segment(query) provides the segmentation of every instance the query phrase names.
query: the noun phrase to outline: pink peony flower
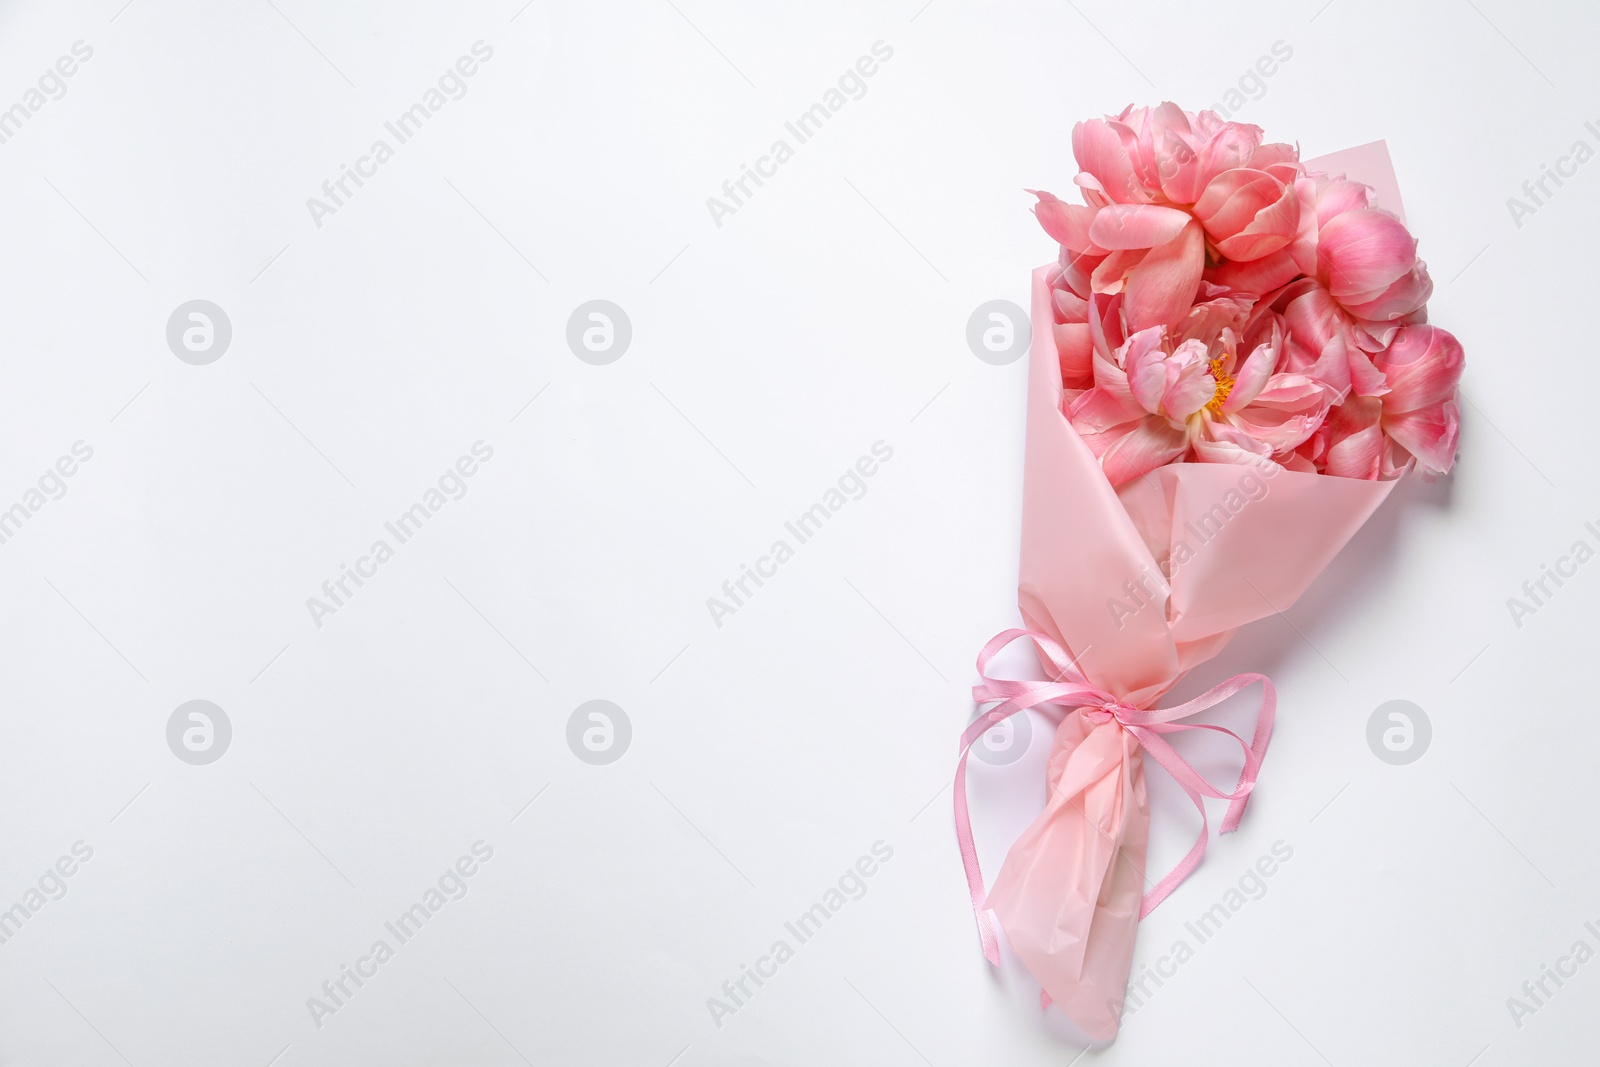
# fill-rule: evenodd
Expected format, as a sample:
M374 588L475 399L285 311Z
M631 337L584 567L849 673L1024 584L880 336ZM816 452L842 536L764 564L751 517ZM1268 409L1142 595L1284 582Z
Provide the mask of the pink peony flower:
M1424 320L1423 308L1433 288L1425 264L1416 257L1416 242L1396 217L1374 206L1372 190L1363 184L1319 174L1302 176L1294 182L1298 209L1298 232L1284 246L1252 259L1234 255L1208 270L1207 280L1238 290L1266 294L1294 284L1298 296L1313 284L1323 292L1314 317L1325 324L1309 338L1296 338L1320 354L1330 334L1342 325L1347 343L1368 353L1384 349L1400 326Z
M1459 435L1459 382L1465 361L1459 342L1446 331L1429 325L1401 327L1392 345L1377 357L1376 366L1386 382L1382 395L1352 397L1330 413L1320 469L1331 475L1365 479L1394 478L1415 463L1427 473L1444 473L1452 466Z
M1290 454L1321 425L1329 406L1329 391L1322 383L1301 374L1278 373L1280 330L1241 360L1238 327L1250 310L1249 302L1228 295L1196 306L1178 328L1152 327L1135 332L1114 351L1096 350L1093 360L1094 386L1068 402L1066 414L1100 460L1108 479L1116 486L1160 465L1189 457L1212 462L1252 462Z
M1176 323L1193 303L1206 264L1208 235L1217 254L1243 258L1264 256L1283 248L1298 232L1299 201L1291 194L1299 168L1297 151L1289 145L1262 145L1259 127L1225 122L1209 111L1192 116L1168 102L1154 109L1126 109L1121 115L1078 123L1073 132L1074 153L1082 169L1076 180L1087 203L1071 205L1046 192L1036 192L1035 212L1045 230L1061 244L1066 269L1087 276L1089 291L1110 295L1127 293L1126 319L1133 330Z
M1288 180L1267 170L1240 168L1220 173L1208 183L1194 210L1220 255L1235 261L1257 260L1286 248L1298 234L1301 206L1291 171Z
M1358 346L1373 352L1387 345L1400 325L1423 308L1433 288L1425 265L1416 256L1417 243L1397 217L1375 206L1371 188L1345 179L1316 175L1302 179L1298 184L1305 222L1294 249L1297 266L1307 275L1316 278L1342 310L1373 343L1358 337Z
M1425 472L1444 473L1452 467L1459 436L1459 382L1464 369L1464 353L1455 336L1440 328L1425 324L1400 327L1391 346L1375 360L1388 385L1388 391L1382 395L1380 422L1384 435L1411 455Z
M1421 309L1433 290L1425 265L1416 256L1417 243L1398 218L1374 206L1345 209L1320 222L1316 238L1316 276L1340 306L1381 344L1387 344L1401 320Z
M1064 269L1085 280L1087 290L1108 295L1127 292L1129 321L1138 328L1175 322L1192 305L1204 265L1204 238L1199 224L1184 211L1155 205L1107 205L1101 209L1069 204L1048 193L1036 191L1035 213L1046 231L1062 245Z
M1176 461L1257 462L1269 458L1293 470L1365 479L1395 477L1412 466L1444 472L1453 461L1459 430L1460 345L1448 333L1425 324L1432 281L1403 222L1378 207L1370 187L1343 177L1306 172L1293 145L1262 142L1261 129L1163 104L1078 123L1072 133L1083 205L1036 191L1035 216L1061 247L1060 268L1051 279L1054 335L1060 359L1064 410L1115 485Z
M1091 207L1111 203L1189 206L1197 202L1211 179L1227 170L1255 165L1264 166L1299 157L1292 145L1262 145L1263 131L1257 126L1223 121L1213 112L1187 113L1168 101L1154 108L1129 108L1118 115L1078 123L1073 130L1073 151L1081 170L1076 180Z

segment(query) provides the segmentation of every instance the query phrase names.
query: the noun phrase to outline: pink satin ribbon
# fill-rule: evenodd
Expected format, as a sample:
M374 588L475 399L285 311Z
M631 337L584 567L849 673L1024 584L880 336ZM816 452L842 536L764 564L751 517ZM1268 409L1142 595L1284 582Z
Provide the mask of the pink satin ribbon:
M957 836L985 957L993 964L999 964L998 944L986 906L986 895L970 825L965 784L967 758L972 746L985 731L1016 713L1047 703L1074 709L1099 724L1113 719L1130 732L1187 793L1203 817L1197 843L1177 866L1145 895L1140 915L1142 920L1199 866L1207 845L1209 829L1202 796L1231 801L1219 832L1228 833L1237 828L1269 742L1276 709L1275 691L1269 679L1259 674L1239 674L1182 705L1158 710L1141 710L1090 684L1062 647L1046 635L1023 629L1009 629L994 637L977 656L977 669L984 682L972 690L976 703L1001 702L971 723L961 735L961 753L955 776L954 801ZM1232 736L1244 750L1244 767L1233 793L1224 792L1209 784L1161 735L1194 729L1208 730ZM1176 722L1212 707L1259 680L1264 689L1254 737L1250 743L1222 726ZM1022 637L1031 638L1054 670L1055 680L995 679L985 674L990 661L1005 646Z

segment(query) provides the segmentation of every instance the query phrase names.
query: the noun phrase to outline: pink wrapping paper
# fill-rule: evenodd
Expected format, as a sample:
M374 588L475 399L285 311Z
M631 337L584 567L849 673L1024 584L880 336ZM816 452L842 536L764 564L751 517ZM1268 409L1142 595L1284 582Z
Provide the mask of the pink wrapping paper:
M1164 465L1114 490L1061 410L1062 388L1048 288L1049 266L1033 273L1019 606L1027 627L1055 639L1073 656L1090 682L1137 708L1151 708L1184 674L1217 654L1239 626L1289 608L1386 497L1394 484L1212 462ZM1141 745L1116 719L1094 723L1080 710L1069 710L1057 730L1047 764L1047 807L1012 846L986 899L1010 945L1062 1011L1093 1040L1109 1040L1117 1032L1144 893L1149 814ZM1364 180L1379 191L1381 206L1399 214L1398 194L1385 147L1378 141L1307 165Z

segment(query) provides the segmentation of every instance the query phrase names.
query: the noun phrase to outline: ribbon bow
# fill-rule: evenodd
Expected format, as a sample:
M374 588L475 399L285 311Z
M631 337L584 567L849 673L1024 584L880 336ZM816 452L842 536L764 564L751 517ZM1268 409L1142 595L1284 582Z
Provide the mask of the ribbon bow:
M1158 710L1141 710L1092 685L1062 647L1047 635L1024 629L1008 629L991 640L977 656L977 669L984 682L973 689L973 699L980 704L998 701L998 705L973 721L961 735L961 753L955 775L954 801L957 836L985 956L993 964L999 964L998 945L986 907L986 893L972 837L965 786L966 764L971 747L985 731L1020 711L1048 703L1076 709L1096 724L1114 719L1137 740L1186 792L1202 815L1202 826L1196 843L1182 861L1145 895L1140 914L1141 921L1199 866L1208 842L1208 824L1202 796L1230 800L1220 833L1236 830L1269 742L1276 710L1275 691L1269 679L1259 674L1238 674L1185 704ZM1163 735L1197 728L1233 736L1244 751L1244 767L1233 793L1214 787L1172 748ZM1177 722L1212 707L1259 680L1264 689L1255 732L1250 744L1226 728L1210 724ZM1031 639L1054 670L1053 680L990 678L986 672L991 659L1003 648L1023 636Z

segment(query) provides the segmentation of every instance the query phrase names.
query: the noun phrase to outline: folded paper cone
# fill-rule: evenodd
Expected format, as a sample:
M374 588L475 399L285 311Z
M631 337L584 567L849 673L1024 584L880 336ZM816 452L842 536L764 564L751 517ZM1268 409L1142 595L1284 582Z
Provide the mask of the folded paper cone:
M1371 482L1290 471L1272 464L1179 463L1160 467L1114 490L1063 412L1061 372L1054 339L1049 280L1054 267L1040 267L1033 277L1019 606L1027 626L1061 643L1091 683L1137 708L1149 708L1190 670L1217 654L1239 626L1288 608L1389 494L1394 482ZM1011 847L987 899L1013 950L1068 1017L1096 1041L1116 1036L1144 892L1149 815L1140 744L1116 719L1095 723L1073 709L1059 726L1046 769L1049 797L1044 811Z

